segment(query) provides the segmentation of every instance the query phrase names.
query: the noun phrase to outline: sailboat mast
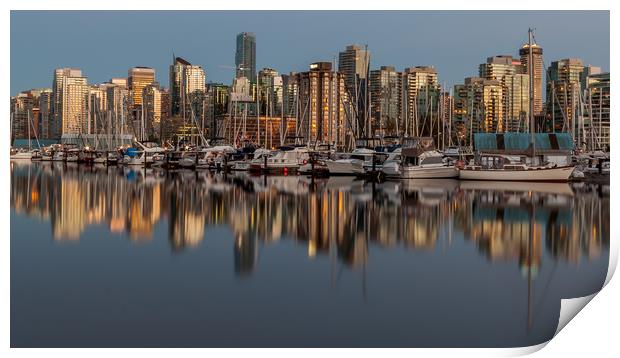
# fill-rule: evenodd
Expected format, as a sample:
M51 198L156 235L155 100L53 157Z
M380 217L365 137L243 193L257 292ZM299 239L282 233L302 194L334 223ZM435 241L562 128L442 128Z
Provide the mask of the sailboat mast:
M536 156L535 155L535 140L534 135L535 131L534 110L534 96L533 89L534 85L533 76L533 59L532 36L533 31L530 27L528 31L529 59L528 58L529 67L528 65L529 83L529 95L530 101L529 105L530 127L531 139L532 153L532 157Z

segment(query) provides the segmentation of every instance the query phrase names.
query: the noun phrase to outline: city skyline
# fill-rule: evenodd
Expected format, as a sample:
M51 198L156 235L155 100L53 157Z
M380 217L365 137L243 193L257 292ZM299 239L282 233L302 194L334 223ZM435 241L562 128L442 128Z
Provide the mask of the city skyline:
M351 44L365 44L371 52L370 69L376 70L383 66L394 66L398 70L415 66L434 66L439 75L439 82L446 89L462 82L464 77L477 76L477 67L488 57L499 55L518 56L518 50L527 40L526 31L528 26L536 28L536 40L545 49L544 68L549 67L551 61L572 57L582 58L584 65L602 66L603 71L609 71L609 11L488 11L484 12L440 11L399 11L339 12L336 17L334 11L293 11L263 12L259 18L252 11L194 12L160 12L88 11L66 12L12 11L11 20L11 95L32 88L51 88L53 70L62 67L78 67L89 79L89 83L102 83L114 77L122 77L130 67L145 66L155 68L157 82L168 88L166 75L172 53L188 59L205 70L207 82L231 83L235 73L235 36L242 31L256 33L256 70L269 66L282 74L305 71L310 63L337 60L338 53ZM50 36L69 36L81 45L58 48L53 42L41 44L35 48L21 40L43 30ZM152 23L164 16L168 22L183 18L174 32L164 25L144 30L139 24L146 22ZM89 24L81 33L68 33L65 27L76 22ZM306 31L281 31L273 24L293 25ZM123 30L131 30L144 41L144 46L135 46L135 37L127 36ZM425 26L440 23L435 37L423 31ZM471 21L479 24L481 19L485 21L485 26L457 27ZM115 20L115 29L96 25L107 23L112 16ZM204 28L196 29L191 19L203 19ZM351 27L351 20L361 24L374 23L378 26ZM401 33L402 39L390 37L390 41L383 41L386 34ZM481 41L461 42L468 37L480 37ZM484 33L485 29L492 28L494 24L500 26L491 33ZM600 41L585 40L599 35ZM33 56L32 50L47 56ZM320 24L310 21L321 16ZM54 51L47 51L48 46L53 46ZM453 55L460 49L459 58ZM105 51L106 46L114 50Z

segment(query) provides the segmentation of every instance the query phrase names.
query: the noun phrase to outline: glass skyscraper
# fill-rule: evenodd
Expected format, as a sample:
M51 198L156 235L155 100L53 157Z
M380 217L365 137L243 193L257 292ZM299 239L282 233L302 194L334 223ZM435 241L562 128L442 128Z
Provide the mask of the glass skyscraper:
M256 37L254 33L242 32L237 35L236 42L236 52L235 56L236 74L236 78L245 77L249 79L251 83L256 83Z

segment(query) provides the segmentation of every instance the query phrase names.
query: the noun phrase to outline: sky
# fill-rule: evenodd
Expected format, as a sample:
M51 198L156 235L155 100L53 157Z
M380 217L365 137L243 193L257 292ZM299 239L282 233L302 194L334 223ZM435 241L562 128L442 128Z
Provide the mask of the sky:
M432 65L437 69L440 83L447 87L463 82L463 78L478 75L478 64L485 62L487 57L497 55L512 55L518 58L518 49L527 39L527 28L534 27L537 43L543 47L545 67L555 60L570 57L580 57L586 65L600 66L608 72L610 64L610 23L608 11L11 11L10 56L10 95L32 88L52 87L53 69L63 67L79 67L90 84L102 83L113 77L126 77L128 69L134 66L155 67L157 81L168 88L168 70L173 54L205 68L208 82L231 83L234 76L235 37L240 31L255 32L257 39L257 68L270 67L282 73L306 71L312 62L331 61L349 44L366 44L371 52L371 69L391 64L399 70L412 66Z

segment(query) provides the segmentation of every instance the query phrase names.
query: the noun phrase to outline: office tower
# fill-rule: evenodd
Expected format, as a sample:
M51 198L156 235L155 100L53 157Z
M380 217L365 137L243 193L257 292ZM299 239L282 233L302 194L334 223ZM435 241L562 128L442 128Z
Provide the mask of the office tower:
M171 117L171 98L170 91L171 90L162 88L160 92L161 100L161 119L162 121L170 117Z
M83 76L81 70L73 68L61 68L55 70L53 87L54 97L53 105L54 121L54 138L59 138L63 135L74 136L87 133L88 125L88 100L89 88L87 82L87 78Z
M287 116L291 116L296 117L298 110L298 90L297 75L295 72L291 72L287 75L282 75L283 91L283 96L284 114Z
M369 104L369 95L368 82L370 59L370 51L365 47L357 45L348 45L344 51L339 53L338 71L344 75L345 81L345 89L352 104L353 115L355 128L356 133L358 137L364 137L370 135Z
M592 76L598 75L602 73L602 71L601 67L594 66L590 65L586 66L585 65L580 77L581 90L582 92L588 89L588 78Z
M438 111L440 123L442 127L441 136L440 140L437 145L450 146L454 145L454 140L452 124L452 116L453 112L454 100L453 96L448 92L441 92L439 99L439 111Z
M87 133L94 134L107 133L108 124L107 111L108 105L107 96L108 92L105 84L90 87L88 91L88 100L89 120Z
M236 52L235 56L236 74L236 78L245 77L249 79L250 83L255 84L257 80L256 75L256 37L254 33L246 32L242 32L237 35L236 40Z
M329 145L343 148L347 145L351 146L349 140L350 128L346 125L345 112L345 104L347 100L344 74L332 71L332 64L328 62L318 62L310 65L310 71L296 74L296 81L299 87L299 109L297 127L297 131L303 137L305 142L314 145Z
M259 94L260 114L266 114L270 116L279 116L282 114L283 106L283 79L276 70L269 68L263 68L258 74Z
M32 129L33 125L32 119L34 102L32 96L23 92L11 98L11 141L13 145L15 139L24 139L31 138L33 141L35 138L35 131Z
M142 105L142 96L144 87L154 82L155 82L155 70L151 68L138 66L130 69L128 73L128 85L131 95L132 106L134 110L138 108Z
M180 57L173 57L173 63L170 67L170 80L171 116L180 116L184 118L190 118L192 111L191 102L196 102L196 98L204 96L206 75L201 66L194 65Z
M381 66L380 70L374 70L370 72L370 89L372 126L374 135L391 136L399 136L402 130L402 124L400 120L401 111L402 87L402 77L400 72L396 71L393 66Z
M151 140L155 140L161 138L162 98L161 92L162 93L157 83L153 83L146 86L143 90L144 124L146 137Z
M543 80L544 76L543 57L543 48L534 43L532 46L532 59L533 65L532 69L533 79L533 96L534 104L533 102L534 115L538 116L543 114ZM519 48L520 62L523 66L521 74L530 74L530 48L528 44L524 44L520 50Z
M583 94L582 108L584 115L584 119L583 128L577 133L580 133L579 144L587 150L598 150L609 151L610 143L610 72L600 73L600 71L595 71L589 70L590 74L584 79L586 89Z
M46 89L41 92L39 99L39 115L40 139L52 139L53 137L52 129L53 125L53 115L52 111L53 93L51 89Z
M565 131L575 134L576 128L576 113L579 103L581 88L581 78L584 67L581 59L571 58L552 62L548 70L547 87L547 109L551 115L550 123L547 123L546 129L550 131Z
M481 78L499 81L503 87L503 105L501 122L497 129L503 132L516 132L529 130L529 75L521 73L524 67L510 56L502 55L487 58L487 62L479 65L479 73Z
M402 75L402 96L403 100L401 117L403 122L402 127L402 132L408 136L433 136L437 141L436 133L438 102L440 87L438 81L438 75L435 69L429 66L419 66L405 69Z
M454 90L453 131L457 144L465 146L473 145L473 133L484 132L493 133L501 131L503 124L501 120L503 117L503 87L500 81L496 80L492 80L476 77L470 77L465 79L464 84L455 85Z
M129 128L127 124L129 121L129 92L127 88L127 79L123 78L112 78L106 85L106 90L107 108L112 124L112 132L119 135L129 133Z

